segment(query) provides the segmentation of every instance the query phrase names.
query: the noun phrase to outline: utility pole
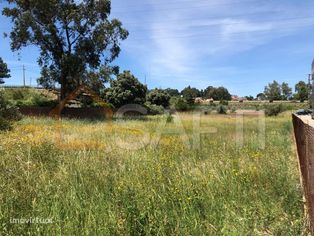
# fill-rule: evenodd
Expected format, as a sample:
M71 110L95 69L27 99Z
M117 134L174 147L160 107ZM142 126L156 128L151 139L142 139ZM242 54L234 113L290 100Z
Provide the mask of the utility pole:
M23 83L24 87L26 87L25 74L25 69L26 71L24 64L23 66Z

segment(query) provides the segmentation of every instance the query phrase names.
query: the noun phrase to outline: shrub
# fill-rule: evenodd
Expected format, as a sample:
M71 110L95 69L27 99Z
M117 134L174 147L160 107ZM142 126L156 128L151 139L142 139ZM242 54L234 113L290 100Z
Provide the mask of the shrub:
M19 106L39 106L41 107L46 106L50 106L51 107L57 105L57 101L47 97L34 89L26 88L21 88L19 89L8 89L4 90L4 94L5 98L13 104Z
M166 122L169 123L171 123L173 120L173 116L171 114L167 114L166 118Z
M57 105L57 101L51 100L49 99L45 96L41 94L35 93L32 96L32 100L31 104L35 106L46 107L52 107Z
M217 104L213 102L211 104L210 102L210 107L214 107L213 108L217 107Z
M203 114L206 115L210 114L212 110L210 107L207 109L203 110Z
M161 106L160 106L153 104L149 103L151 102L147 102L146 101L145 106L147 109L148 110L148 114L152 115L156 115L163 114L164 112L164 108Z
M225 100L221 100L220 103L221 105L228 106L229 103L227 103L229 102Z
M256 105L254 106L256 111L260 111L260 105Z
M284 108L282 104L278 104L274 105L269 105L265 107L265 112L266 116L276 116L281 113L284 112Z
M13 100L21 100L27 98L30 94L30 93L29 89L11 89L10 92L10 94Z
M236 113L236 109L237 110L235 106L232 106L231 111L231 113Z
M0 93L0 130L7 130L11 129L12 125L12 122L17 120L21 119L21 115L16 107L9 103L10 102L6 99L5 98L3 93Z
M217 113L220 114L227 114L227 110L226 106L222 105L219 105L217 108Z
M173 108L178 111L187 111L191 109L192 108L184 98L180 98L174 97L170 100L171 108Z
M0 131L9 130L12 128L12 125L10 121L6 119L5 119L2 117L0 117Z

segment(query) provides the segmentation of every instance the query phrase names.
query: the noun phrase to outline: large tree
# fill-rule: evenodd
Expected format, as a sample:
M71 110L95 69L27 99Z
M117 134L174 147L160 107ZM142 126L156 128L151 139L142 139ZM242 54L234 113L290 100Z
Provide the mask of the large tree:
M264 93L268 100L272 101L277 100L282 100L281 93L282 92L280 84L276 81L275 80L271 83L270 83L265 87L264 92Z
M180 92L176 89L168 88L164 90L166 91L164 92L167 92L171 97L175 97L180 95Z
M289 86L288 83L283 82L281 86L282 92L282 96L284 100L287 100L291 98L292 94L292 90Z
M195 97L196 98L201 96L201 92L196 88L191 88L193 87L189 86L185 88L181 91L181 94L186 101L190 104L194 104Z
M304 81L300 81L295 85L295 89L296 95L295 93L295 98L301 101L302 102L304 102L307 98L308 100L309 91L309 87Z
M124 105L131 104L144 104L146 99L147 87L141 83L140 82L135 76L130 73L130 71L124 71L124 72L118 75L116 80L112 80L111 82L111 86L106 92L104 96L105 96L105 100L109 102L115 106L117 108L119 108Z
M218 87L218 88L211 86L209 86L204 90L203 95L206 98L211 98L218 101L225 100L231 100L231 95L227 89L223 87Z
M2 79L8 78L12 77L10 75L10 71L7 66L7 64L3 61L1 57L0 58L0 84L3 84L4 82L4 80Z
M171 97L170 96L167 92L161 89L155 89L151 91L147 94L146 100L152 104L159 105L159 106L163 106L165 108L169 106L169 102Z
M13 6L4 8L3 13L5 16L10 17L13 23L13 28L10 34L11 42L11 49L14 51L29 45L34 45L40 48L40 54L38 61L42 69L42 76L38 81L45 86L52 86L57 83L61 85L61 98L63 98L78 85L84 83L89 83L89 73L94 73L101 82L107 82L108 77L104 77L100 70L109 67L110 63L120 54L120 41L126 39L128 35L128 31L122 28L122 23L116 19L109 20L109 16L111 9L111 4L110 0L84 0L80 1L72 0L8 0L6 1Z
M227 89L223 87L217 87L219 88L214 88L212 92L211 93L211 98L215 100L221 101L222 100L230 101L232 97L228 90L229 89Z
M204 91L204 97L207 98L212 98L213 91L216 89L212 86L208 86Z

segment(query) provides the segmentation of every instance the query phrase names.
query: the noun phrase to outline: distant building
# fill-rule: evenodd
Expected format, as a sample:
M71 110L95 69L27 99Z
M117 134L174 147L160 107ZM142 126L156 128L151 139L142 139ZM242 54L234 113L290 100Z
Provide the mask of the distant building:
M202 97L199 97L195 98L195 103L200 104L204 103L203 102L203 98Z
M198 97L196 98L195 99L195 103L198 104L204 104L208 105L214 102L214 100L212 99L203 99L202 97Z
M236 95L232 95L232 96L231 100L235 102L240 102L247 101L247 98L243 97L240 97Z
M232 96L231 100L234 101L239 101L239 97L236 95L232 95Z

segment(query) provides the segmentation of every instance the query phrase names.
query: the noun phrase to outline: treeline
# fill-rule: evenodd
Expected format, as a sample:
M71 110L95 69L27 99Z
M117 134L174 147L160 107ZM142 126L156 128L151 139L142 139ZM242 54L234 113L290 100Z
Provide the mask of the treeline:
M294 94L291 87L289 87L288 83L283 82L282 84L281 84L274 80L274 81L265 86L264 92L257 95L257 99L260 100L267 100L271 101L278 100L298 100L302 102L303 102L308 99L309 93L310 95L311 85L306 84L304 81L299 81L294 87Z
M116 108L129 104L142 104L149 108L153 114L164 108L173 108L182 111L193 108L196 98L209 99L209 98L220 101L225 100L231 100L231 95L227 89L223 87L219 87L217 88L210 86L204 90L200 90L189 86L180 91L176 89L169 88L165 89L157 89L148 90L146 86L141 83L130 71L124 71L123 73L119 74L115 80L112 80L109 87L100 92L102 97Z
M122 73L116 73L116 79L110 79L110 87L106 88L98 83L89 83L88 85L107 101L113 105L113 107L118 108L124 105L133 103L136 104L144 104L155 109L173 107L179 110L187 110L193 106L197 98L204 99L202 100L211 99L217 101L229 101L233 99L227 88L208 86L207 88L199 90L199 89L189 86L180 91L177 89L170 88L164 89L156 89L150 90L144 85L129 71L125 71ZM285 82L281 84L276 81L274 81L265 86L263 93L259 93L256 97L251 96L247 96L244 98L238 98L239 101L248 100L268 100L271 102L275 100L298 100L302 102L308 99L308 95L310 91L311 87L303 81L300 81L295 85L294 90ZM10 71L8 68L6 63L0 58L0 84L4 82L5 79L10 77Z

